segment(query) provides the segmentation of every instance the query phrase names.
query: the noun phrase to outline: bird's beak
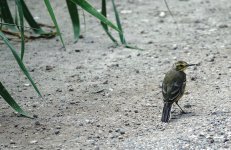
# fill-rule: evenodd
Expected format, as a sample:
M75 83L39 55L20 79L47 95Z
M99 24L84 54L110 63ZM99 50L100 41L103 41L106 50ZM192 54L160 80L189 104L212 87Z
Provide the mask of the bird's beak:
M188 64L187 67L192 66L197 66L199 64Z

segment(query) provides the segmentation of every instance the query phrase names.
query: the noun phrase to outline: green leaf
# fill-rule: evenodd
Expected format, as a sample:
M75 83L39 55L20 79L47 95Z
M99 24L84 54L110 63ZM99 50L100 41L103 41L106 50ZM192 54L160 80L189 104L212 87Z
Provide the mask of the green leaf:
M101 24L104 30L111 40L117 45L118 45L118 43L114 37L113 37L109 31L107 24L105 24L105 23L101 21ZM106 19L107 17L106 2L106 0L102 0L102 8L101 12L105 17Z
M126 45L126 41L123 33L122 25L121 24L119 15L115 4L114 0L112 0L112 3L115 14L117 25L119 29L121 32L119 34L121 42L121 43Z
M125 48L134 49L138 50L143 51L144 49L139 48L135 46L131 46L126 43Z
M15 24L13 20L13 18L8 5L7 0L0 0L0 4L1 14L0 12L1 16L1 17L5 23L16 25ZM14 32L18 32L17 28L15 27L17 26L8 26L8 28Z
M23 61L24 52L25 48L25 44L24 29L24 24L23 11L21 3L21 1L24 1L22 0L15 0L16 3L18 8L19 15L20 25L19 29L21 34L21 60Z
M92 6L92 5L85 0L71 0L76 4L77 4L86 11L97 18L101 21L108 25L109 26L116 30L120 33L122 32L117 28L119 27L117 27L111 22L100 13L93 7Z
M78 12L77 5L70 0L66 0L67 5L71 19L74 32L74 36L75 42L77 42L79 38L80 32L80 23L79 16Z
M29 118L33 118L34 117L30 117L26 112L24 112L21 108L11 96L1 82L0 83L0 94L3 98L15 111L24 116Z
M0 32L0 36L5 43L10 49L14 56L19 66L23 72L27 77L30 81L32 85L36 91L39 95L39 96L43 97L42 96L33 80L32 79L24 64L17 53L15 48L13 46L1 31Z
M64 48L65 48L65 47L62 37L58 24L56 20L56 18L54 14L53 10L50 3L50 0L44 0L46 6L49 13L56 28L57 32L57 33L60 37L60 39Z
M19 1L21 2L21 5L23 9L23 14L25 18L30 26L31 28L32 26L33 31L38 34L47 34L46 32L42 30L42 29L34 19L27 6L24 1L24 0Z

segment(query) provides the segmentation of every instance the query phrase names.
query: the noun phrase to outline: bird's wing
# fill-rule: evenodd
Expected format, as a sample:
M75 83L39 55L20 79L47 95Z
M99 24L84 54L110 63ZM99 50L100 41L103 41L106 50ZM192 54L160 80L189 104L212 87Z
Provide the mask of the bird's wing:
M172 102L176 101L179 97L181 97L184 91L184 90L186 83L186 78L182 80L172 80L167 82L163 82L162 88L162 92L164 97L164 101Z

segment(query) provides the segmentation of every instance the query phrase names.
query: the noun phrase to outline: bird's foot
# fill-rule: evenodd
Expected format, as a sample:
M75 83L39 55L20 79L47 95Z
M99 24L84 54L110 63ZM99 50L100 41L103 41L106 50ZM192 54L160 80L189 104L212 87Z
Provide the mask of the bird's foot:
M181 110L181 114L188 114L188 112L182 111Z

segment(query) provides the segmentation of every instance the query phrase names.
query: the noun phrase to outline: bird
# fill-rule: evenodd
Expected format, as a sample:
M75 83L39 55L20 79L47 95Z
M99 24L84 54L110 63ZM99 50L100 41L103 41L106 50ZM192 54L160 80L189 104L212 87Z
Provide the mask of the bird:
M178 61L174 63L172 67L166 74L163 81L162 86L162 90L164 105L162 113L161 121L166 123L169 122L171 113L171 109L174 102L181 110L183 114L184 113L185 113L178 103L179 99L183 96L185 90L186 82L186 78L185 69L189 67L190 66L194 66L198 64L188 64L187 62L183 61Z

